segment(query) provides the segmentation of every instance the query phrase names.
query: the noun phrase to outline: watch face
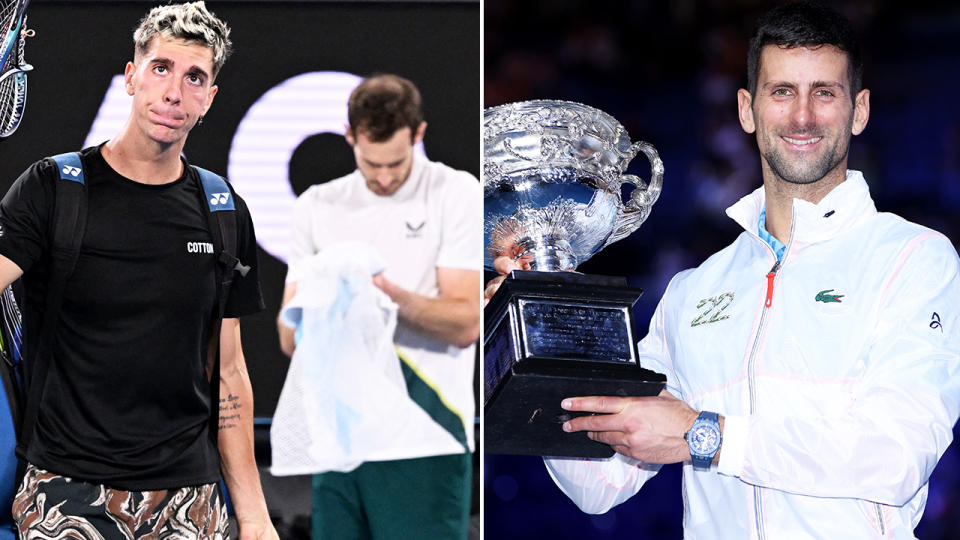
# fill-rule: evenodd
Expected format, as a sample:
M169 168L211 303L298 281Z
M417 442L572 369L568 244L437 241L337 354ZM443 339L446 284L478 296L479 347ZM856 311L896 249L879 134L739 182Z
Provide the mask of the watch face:
M711 424L703 423L694 427L690 437L690 447L692 452L701 455L707 455L715 453L719 447L720 441L720 436L719 429Z

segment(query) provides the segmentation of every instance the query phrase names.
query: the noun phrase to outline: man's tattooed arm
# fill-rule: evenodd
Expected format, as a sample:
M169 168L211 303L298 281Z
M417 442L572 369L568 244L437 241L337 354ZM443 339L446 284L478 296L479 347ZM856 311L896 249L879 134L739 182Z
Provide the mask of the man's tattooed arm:
M272 526L263 495L254 450L253 423L253 395L242 352L238 319L224 319L220 343L220 390L218 443L221 460L221 470L238 520L241 537L273 540L278 537Z

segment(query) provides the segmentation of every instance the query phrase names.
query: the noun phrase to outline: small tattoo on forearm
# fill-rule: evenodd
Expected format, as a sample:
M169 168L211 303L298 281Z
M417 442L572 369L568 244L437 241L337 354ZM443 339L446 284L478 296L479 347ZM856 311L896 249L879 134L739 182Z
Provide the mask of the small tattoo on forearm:
M220 398L219 405L219 430L234 428L238 426L241 419L240 411L243 405L239 402L240 397L229 393L226 398Z

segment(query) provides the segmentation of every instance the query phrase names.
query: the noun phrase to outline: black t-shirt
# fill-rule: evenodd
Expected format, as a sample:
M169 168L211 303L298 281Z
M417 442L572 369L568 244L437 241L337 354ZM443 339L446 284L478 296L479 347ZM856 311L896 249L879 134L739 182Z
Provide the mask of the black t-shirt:
M218 481L220 460L210 434L211 397L204 361L216 291L214 271L215 260L206 212L201 206L199 174L184 163L185 174L171 184L147 185L122 177L106 164L97 146L81 151L88 194L87 224L76 265L66 284L53 349L34 432L26 455L29 462L54 473L130 491L174 488ZM52 234L55 182L63 181L49 159L32 165L14 184L0 203L0 252L24 270L26 332L36 332L43 306ZM236 273L226 305L225 317L238 317L263 309L256 264L256 243L252 221L243 200L235 196L239 259L252 268L245 278Z

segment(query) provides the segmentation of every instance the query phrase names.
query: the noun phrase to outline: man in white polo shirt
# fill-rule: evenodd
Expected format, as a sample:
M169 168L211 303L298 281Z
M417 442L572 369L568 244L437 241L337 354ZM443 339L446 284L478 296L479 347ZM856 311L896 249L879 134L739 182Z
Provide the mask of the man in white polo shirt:
M349 175L310 188L299 197L295 210L295 243L283 304L295 297L299 276L294 269L304 260L348 242L359 242L373 248L385 264L385 270L371 277L374 284L397 305L397 328L393 337L409 396L457 444L425 449L399 448L399 459L368 460L348 472L324 472L314 477L313 538L465 538L470 504L474 406L472 383L475 357L474 345L480 334L482 300L478 292L482 285L481 190L476 177L414 154L414 146L423 139L425 128L419 91L409 80L393 75L379 75L365 79L349 96L347 142L353 147L358 169ZM295 350L294 329L278 324L282 349L289 355ZM333 362L351 361L343 358L323 358Z

